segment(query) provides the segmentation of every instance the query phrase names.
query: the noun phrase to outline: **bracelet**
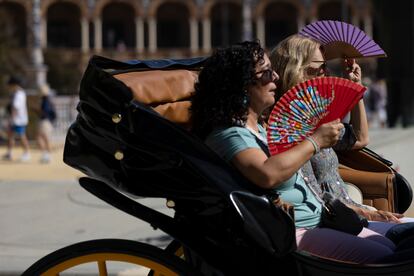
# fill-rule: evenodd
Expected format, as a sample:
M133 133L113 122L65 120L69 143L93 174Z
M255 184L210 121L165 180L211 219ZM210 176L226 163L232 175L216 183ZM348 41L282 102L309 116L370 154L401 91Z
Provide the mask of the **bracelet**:
M313 145L314 149L314 154L316 154L320 152L320 147L316 141L310 136L309 136L304 139L308 140Z

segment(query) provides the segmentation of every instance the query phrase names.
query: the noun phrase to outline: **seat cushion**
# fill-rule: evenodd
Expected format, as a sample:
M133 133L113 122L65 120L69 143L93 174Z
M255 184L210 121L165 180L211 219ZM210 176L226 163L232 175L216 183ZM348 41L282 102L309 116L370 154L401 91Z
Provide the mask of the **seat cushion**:
M161 115L173 122L181 125L187 128L189 127L189 115L190 99L194 91L194 85L197 79L198 71L182 70L152 70L150 71L138 71L125 73L114 75L115 78L122 82L132 90L134 100L150 106Z

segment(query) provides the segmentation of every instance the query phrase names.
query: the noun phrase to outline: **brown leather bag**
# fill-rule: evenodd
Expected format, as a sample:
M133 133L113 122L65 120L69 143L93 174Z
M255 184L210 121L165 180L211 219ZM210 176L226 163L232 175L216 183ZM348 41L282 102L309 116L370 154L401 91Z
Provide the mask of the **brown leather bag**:
M384 159L368 149L364 149L359 151L338 151L337 153L340 163L339 172L344 181L355 185L363 192L363 204L375 207L380 210L404 213L412 201L412 191L407 181L395 172L390 161Z

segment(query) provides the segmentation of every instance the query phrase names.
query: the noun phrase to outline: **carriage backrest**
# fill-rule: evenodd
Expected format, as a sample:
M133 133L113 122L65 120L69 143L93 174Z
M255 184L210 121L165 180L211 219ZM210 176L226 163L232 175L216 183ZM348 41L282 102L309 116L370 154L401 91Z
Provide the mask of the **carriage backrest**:
M161 115L169 120L182 126L188 129L190 125L189 120L189 115L190 99L194 91L194 85L197 79L198 71L192 70L179 69L175 70L162 70L140 71L123 73L114 75L114 77L125 84L133 92L133 98L137 101L150 106Z

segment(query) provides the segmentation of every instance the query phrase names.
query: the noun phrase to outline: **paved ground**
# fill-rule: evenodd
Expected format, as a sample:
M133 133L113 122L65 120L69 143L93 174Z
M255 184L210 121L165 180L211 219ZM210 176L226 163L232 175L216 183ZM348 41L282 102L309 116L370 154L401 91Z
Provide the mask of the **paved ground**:
M100 238L118 238L138 240L157 245L162 247L167 243L168 237L160 231L155 231L147 224L121 212L107 205L86 192L77 183L77 179L81 174L62 163L62 147L58 147L54 150L52 163L46 165L38 163L39 151L32 150L32 159L29 163L9 162L0 161L0 275L18 275L31 264L43 256L57 249L75 242ZM412 156L414 156L414 128L410 129L401 129L371 130L371 142L370 147L387 158L395 162L401 173L414 185L414 171L412 167ZM151 200L145 199L145 203L153 208L168 213L162 200ZM136 270L130 271L126 267L120 275L146 275ZM406 215L414 216L414 206L411 206ZM0 155L4 154L4 148L0 148ZM16 158L21 153L16 150Z
M45 181L68 180L73 180L83 175L82 173L68 166L63 163L63 145L59 144L54 146L51 155L52 159L49 164L43 164L39 162L41 153L38 149L34 148L30 151L31 157L31 161L23 163L19 161L22 151L20 147L13 150L13 161L4 161L0 159L0 180L16 180ZM7 151L4 146L0 148L0 157Z
M147 224L117 210L97 199L82 189L74 179L64 181L0 181L1 190L0 197L0 219L1 223L0 236L0 271L22 271L41 257L59 248L73 243L92 239L107 238L117 238L137 240L149 242L158 246L165 246L167 236L159 231L155 231ZM164 202L152 200L146 203L153 208L164 212Z

